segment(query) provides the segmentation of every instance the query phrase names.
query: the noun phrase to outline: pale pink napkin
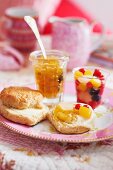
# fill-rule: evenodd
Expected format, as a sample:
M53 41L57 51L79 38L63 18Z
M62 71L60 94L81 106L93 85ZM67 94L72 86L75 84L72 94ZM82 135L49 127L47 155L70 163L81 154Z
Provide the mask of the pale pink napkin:
M24 56L19 52L15 49L7 45L0 45L0 70L5 71L7 71L18 70L22 68L24 64Z

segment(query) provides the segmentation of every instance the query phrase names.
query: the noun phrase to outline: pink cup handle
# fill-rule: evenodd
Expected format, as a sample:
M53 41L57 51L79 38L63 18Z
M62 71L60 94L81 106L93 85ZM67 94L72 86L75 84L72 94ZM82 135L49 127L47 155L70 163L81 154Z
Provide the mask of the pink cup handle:
M91 49L90 52L92 52L98 48L102 43L105 37L105 29L103 25L102 27L102 31L99 35L98 33L98 37L93 41L91 45ZM93 29L97 23L95 20L91 25L91 32L93 32ZM95 35L96 35L96 34L95 33Z

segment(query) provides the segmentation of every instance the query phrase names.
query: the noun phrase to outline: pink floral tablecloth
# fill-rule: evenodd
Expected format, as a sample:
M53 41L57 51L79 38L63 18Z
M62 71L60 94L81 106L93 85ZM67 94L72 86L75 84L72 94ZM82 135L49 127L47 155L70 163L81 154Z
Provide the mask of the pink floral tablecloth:
M48 142L43 140L39 140L23 136L13 132L0 125L0 170L54 170L89 170L87 169L94 170L96 169L101 170L107 170L105 169L112 170L113 168L113 140L106 141L95 143L89 144L91 143L79 144L70 144L64 143Z

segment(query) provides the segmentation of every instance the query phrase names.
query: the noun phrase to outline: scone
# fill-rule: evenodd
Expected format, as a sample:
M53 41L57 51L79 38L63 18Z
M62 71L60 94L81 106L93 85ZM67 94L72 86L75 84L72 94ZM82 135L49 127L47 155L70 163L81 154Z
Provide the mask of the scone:
M1 99L3 104L8 107L12 107L18 109L24 109L33 107L35 108L39 108L43 107L41 105L41 101L43 100L43 96L42 95L39 91L31 89L27 87L22 87L14 86L16 87L11 87L5 88L1 91L0 98Z
M35 125L43 120L45 120L48 112L49 110L47 106L43 105L42 109L35 108L19 109L11 108L10 106L10 108L4 105L3 104L0 100L0 115L1 115L9 120L13 121L14 122L26 125L31 126Z
M40 102L41 102L43 98L41 94L37 91L26 87L10 87L3 90L2 91L0 97L0 114L9 120L22 124L29 125L27 126L32 126L36 124L45 119L46 119L47 115L48 111L49 113L49 108Z
M92 108L88 105L85 105L81 103L77 104L71 103L61 102L63 103L58 104L47 116L49 120L56 129L57 130L61 133L66 134L79 134L87 132L93 128L94 127L93 118L93 112Z

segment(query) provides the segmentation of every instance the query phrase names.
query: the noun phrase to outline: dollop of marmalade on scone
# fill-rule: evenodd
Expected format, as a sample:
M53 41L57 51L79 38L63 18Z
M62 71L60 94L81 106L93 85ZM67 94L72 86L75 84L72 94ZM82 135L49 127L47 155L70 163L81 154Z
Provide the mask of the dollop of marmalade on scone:
M73 104L72 108L67 106L67 108L65 108L65 109L60 106L62 105L57 105L53 111L53 114L54 118L62 122L65 122L70 124L77 120L77 115L84 118L85 119L90 119L92 112L92 108L88 105L80 103L75 103L77 104Z

